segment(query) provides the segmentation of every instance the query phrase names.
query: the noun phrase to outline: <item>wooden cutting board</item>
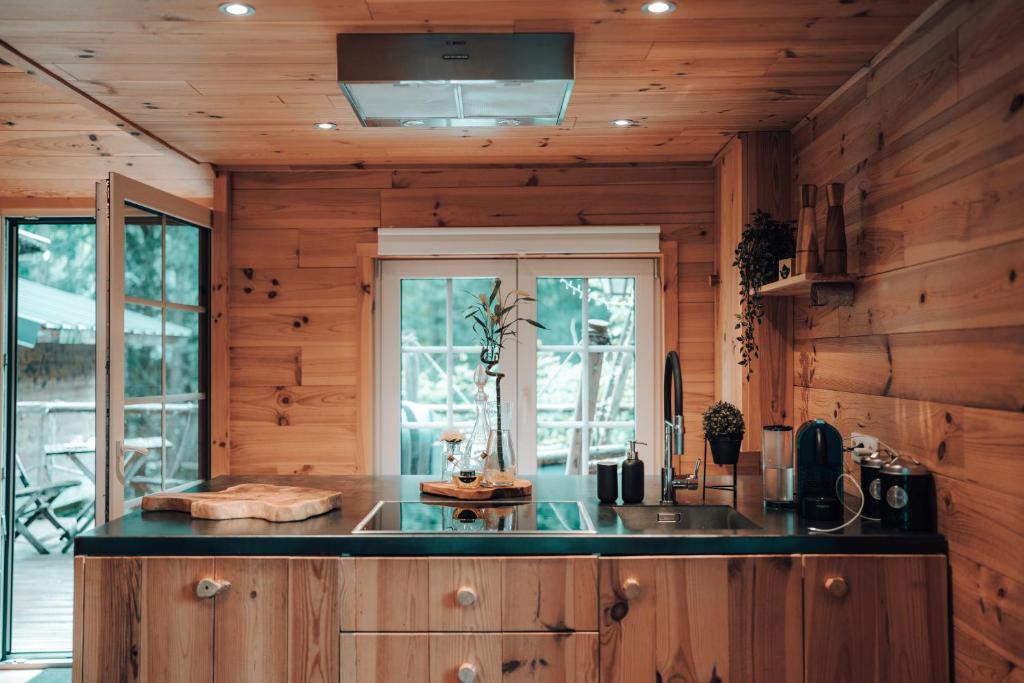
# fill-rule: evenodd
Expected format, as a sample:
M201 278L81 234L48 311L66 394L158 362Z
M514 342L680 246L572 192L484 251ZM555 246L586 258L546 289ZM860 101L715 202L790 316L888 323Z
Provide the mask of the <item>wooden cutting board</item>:
M532 495L532 482L525 480L516 480L513 485L500 487L480 487L473 489L463 489L450 482L444 481L420 482L420 489L422 493L464 500L486 500L527 497Z
M143 496L142 509L149 511L169 510L190 513L193 518L216 520L247 518L258 518L273 522L284 522L299 521L340 508L342 493L318 489L264 484L241 484L218 491L194 493L163 493Z

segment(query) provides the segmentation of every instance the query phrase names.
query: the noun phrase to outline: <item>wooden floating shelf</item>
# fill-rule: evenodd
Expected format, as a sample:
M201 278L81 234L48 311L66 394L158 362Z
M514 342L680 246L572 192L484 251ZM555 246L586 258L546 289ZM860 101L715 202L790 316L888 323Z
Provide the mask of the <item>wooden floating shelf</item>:
M811 295L812 305L819 306L832 304L843 305L852 305L854 282L857 276L853 274L836 275L816 273L796 274L789 278L771 283L762 287L760 291L762 296L771 297L790 297Z

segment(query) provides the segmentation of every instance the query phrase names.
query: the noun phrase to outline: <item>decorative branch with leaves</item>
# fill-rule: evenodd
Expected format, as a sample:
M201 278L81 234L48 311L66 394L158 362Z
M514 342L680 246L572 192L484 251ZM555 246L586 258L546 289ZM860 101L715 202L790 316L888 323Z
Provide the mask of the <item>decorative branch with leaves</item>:
M755 336L756 326L763 321L764 311L760 290L762 286L777 279L779 260L793 257L795 250L794 223L790 221L778 221L768 213L758 210L754 212L753 221L745 226L740 241L735 250L733 266L739 269L739 295L741 312L736 315L737 321L734 329L739 331L736 340L741 345L741 358L738 364L746 368L746 380L749 381L753 373L753 360L759 357L758 346Z
M500 290L502 281L496 278L489 295L482 293L474 295L474 303L466 309L465 319L472 321L472 327L481 344L480 361L485 366L487 375L495 378L495 389L497 412L496 429L502 431L501 396L500 383L504 373L493 370L499 364L501 353L507 341L517 336L517 326L520 321L541 329L548 329L538 322L518 315L518 305L523 302L536 302L535 298L521 290L515 290L502 296ZM505 470L504 455L502 451L502 440L497 439L497 448L498 470Z

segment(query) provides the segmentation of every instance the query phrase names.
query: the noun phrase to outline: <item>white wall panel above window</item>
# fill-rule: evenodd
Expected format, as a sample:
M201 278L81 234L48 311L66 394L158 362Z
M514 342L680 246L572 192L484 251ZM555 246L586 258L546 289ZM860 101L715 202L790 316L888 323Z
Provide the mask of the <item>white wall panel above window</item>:
M408 256L413 257L434 256L553 255L601 254L606 255L659 253L660 226L561 226L557 227L418 228L383 228L378 231L378 248L380 256Z

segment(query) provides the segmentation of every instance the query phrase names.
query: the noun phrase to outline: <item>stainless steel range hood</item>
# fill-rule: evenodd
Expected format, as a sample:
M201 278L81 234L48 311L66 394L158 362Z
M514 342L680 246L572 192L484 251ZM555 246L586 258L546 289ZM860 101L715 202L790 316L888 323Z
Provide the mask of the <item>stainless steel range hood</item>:
M517 34L338 34L338 81L363 126L448 127L478 127L556 125L563 120L574 81L574 36L570 33L525 33Z

